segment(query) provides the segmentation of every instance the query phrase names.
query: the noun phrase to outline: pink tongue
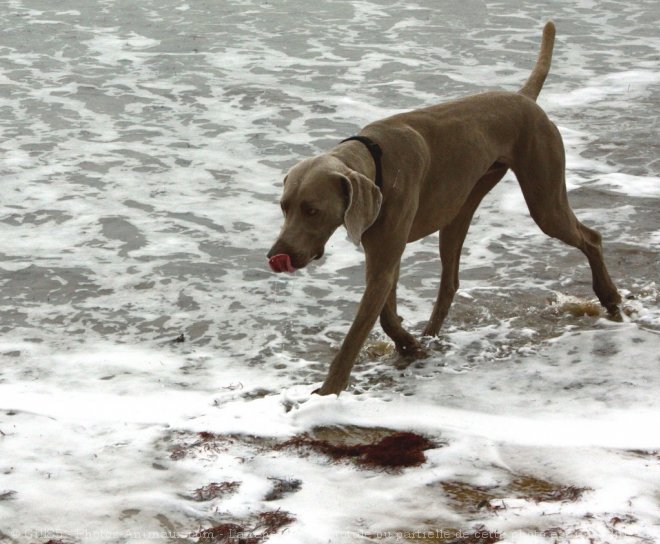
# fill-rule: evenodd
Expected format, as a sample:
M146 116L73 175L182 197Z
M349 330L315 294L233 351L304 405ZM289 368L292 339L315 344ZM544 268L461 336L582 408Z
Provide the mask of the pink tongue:
M286 254L277 254L269 259L269 264L271 269L275 272L295 272L296 269L292 266L290 256Z

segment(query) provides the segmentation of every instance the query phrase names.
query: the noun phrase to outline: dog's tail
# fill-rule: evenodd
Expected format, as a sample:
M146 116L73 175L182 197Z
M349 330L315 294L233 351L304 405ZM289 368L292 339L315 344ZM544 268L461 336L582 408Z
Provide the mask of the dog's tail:
M548 21L544 27L541 48L535 65L531 73L524 86L520 89L519 93L524 95L534 100L538 97L542 87L550 68L555 36L555 26L552 21Z

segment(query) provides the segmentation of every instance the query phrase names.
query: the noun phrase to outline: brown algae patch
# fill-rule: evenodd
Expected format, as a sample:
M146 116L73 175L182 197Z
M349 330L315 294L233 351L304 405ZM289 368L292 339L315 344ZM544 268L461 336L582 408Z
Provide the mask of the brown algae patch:
M563 315L567 314L573 317L577 318L586 316L591 317L598 317L602 315L603 311L602 307L597 301L584 299L571 296L561 296L556 300L550 301L550 307L556 315Z
M210 501L216 498L228 496L236 492L240 486L240 482L234 481L224 481L226 482L215 483L215 482L199 488L194 491L191 498L195 501L200 502Z
M197 543L245 544L258 544L265 541L271 536L278 533L285 527L296 520L289 512L278 510L262 512L250 519L222 523L196 532L190 536L198 538Z
M397 432L380 429L362 429L358 427L343 428L339 427L327 427L314 429L310 434L298 435L280 444L276 449L296 449L321 453L337 461L350 458L363 467L393 469L422 465L427 460L423 451L437 447L435 443L423 436L412 432ZM356 441L358 436L368 441Z
M173 460L179 460L188 457L197 457L205 455L216 455L222 453L227 452L231 446L237 442L236 436L215 434L208 432L200 432L195 434L193 439L176 445L170 448L170 458Z
M396 353L394 344L390 341L384 340L377 340L369 343L363 348L363 351L366 356L371 359L381 359L389 357Z
M599 304L591 301L582 301L578 302L565 302L557 309L562 313L567 313L575 317L581 317L586 316L593 317L597 317L601 315L601 308Z
M170 459L175 461L185 458L211 457L239 449L245 452L265 450L271 450L278 442L275 438L241 434L218 434L204 431L192 434L180 432L175 433L174 437L169 439L170 442L177 442L173 445L168 445L168 450L170 454Z
M363 467L393 469L422 465L426 460L424 451L439 446L434 442L421 435L410 432L397 432L390 429L378 428L366 428L355 426L329 426L313 428L310 432L295 436L283 442L269 437L260 437L248 435L227 435L202 432L178 438L178 444L169 447L170 459L175 461L188 457L195 458L219 455L237 448L247 455L255 452L278 451L293 449L303 453L314 451L328 456L337 461L350 458ZM208 492L214 492L211 487Z
M475 512L487 506L494 500L498 498L492 487L475 486L464 482L453 481L441 482L442 490L449 500L452 506L458 510L466 512Z
M331 426L325 426L315 427L307 434L314 439L328 441L335 444L342 445L356 445L377 442L397 431L382 427L362 427L354 425L343 425L341 426L333 425Z
M456 510L468 513L473 513L483 509L494 511L506 509L506 499L521 499L537 503L544 502L577 502L588 489L569 485L559 484L528 475L522 475L503 486L476 486L464 482L452 481L440 482L442 490Z
M509 484L508 488L520 498L538 503L541 502L577 502L589 488L583 488L571 485L562 485L544 480L531 476L521 476Z

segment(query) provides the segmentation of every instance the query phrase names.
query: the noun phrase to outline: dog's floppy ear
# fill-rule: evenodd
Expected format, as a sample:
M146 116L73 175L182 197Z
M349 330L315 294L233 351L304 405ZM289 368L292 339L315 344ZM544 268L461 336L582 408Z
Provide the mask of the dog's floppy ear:
M379 188L369 179L366 176L354 171L346 176L342 176L347 194L347 207L344 216L344 225L347 231L349 239L355 244L359 246L362 235L375 221L378 215L382 200L382 195Z

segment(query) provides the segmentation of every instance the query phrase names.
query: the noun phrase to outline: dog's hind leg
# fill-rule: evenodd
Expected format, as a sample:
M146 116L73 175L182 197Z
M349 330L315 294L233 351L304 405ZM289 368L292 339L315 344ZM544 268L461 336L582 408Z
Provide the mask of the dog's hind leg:
M601 235L596 231L583 225L575 216L568 202L565 180L563 145L548 145L549 140L547 135L543 140L538 139L530 145L522 160L514 169L522 190L531 215L534 220L544 233L565 243L581 250L587 258L591 268L593 289L600 302L613 317L620 317L620 308L621 298L608 272L603 257L601 241ZM554 142L562 141L556 129L552 125Z
M529 206L532 217L544 233L551 237L556 238L568 244L581 250L587 258L592 272L592 287L600 302L613 317L619 317L621 297L611 279L605 264L602 251L601 236L598 232L582 224L575 216L569 206L562 180L562 188L559 195L555 195L554 202L548 205L541 205L538 209L536 201L532 200L532 205Z
M460 256L464 240L467 234L473 215L484 197L502 178L508 170L507 166L497 163L485 175L480 178L456 217L440 231L440 255L442 267L441 281L437 298L430 318L423 332L423 336L436 336L440 329L447 315L455 294L459 286L459 266Z
M397 350L402 356L423 357L425 352L421 345L414 336L404 329L401 323L402 319L398 316L397 309L396 292L399 273L398 265L394 284L390 292L386 303L380 315L380 324L386 334L394 341Z

